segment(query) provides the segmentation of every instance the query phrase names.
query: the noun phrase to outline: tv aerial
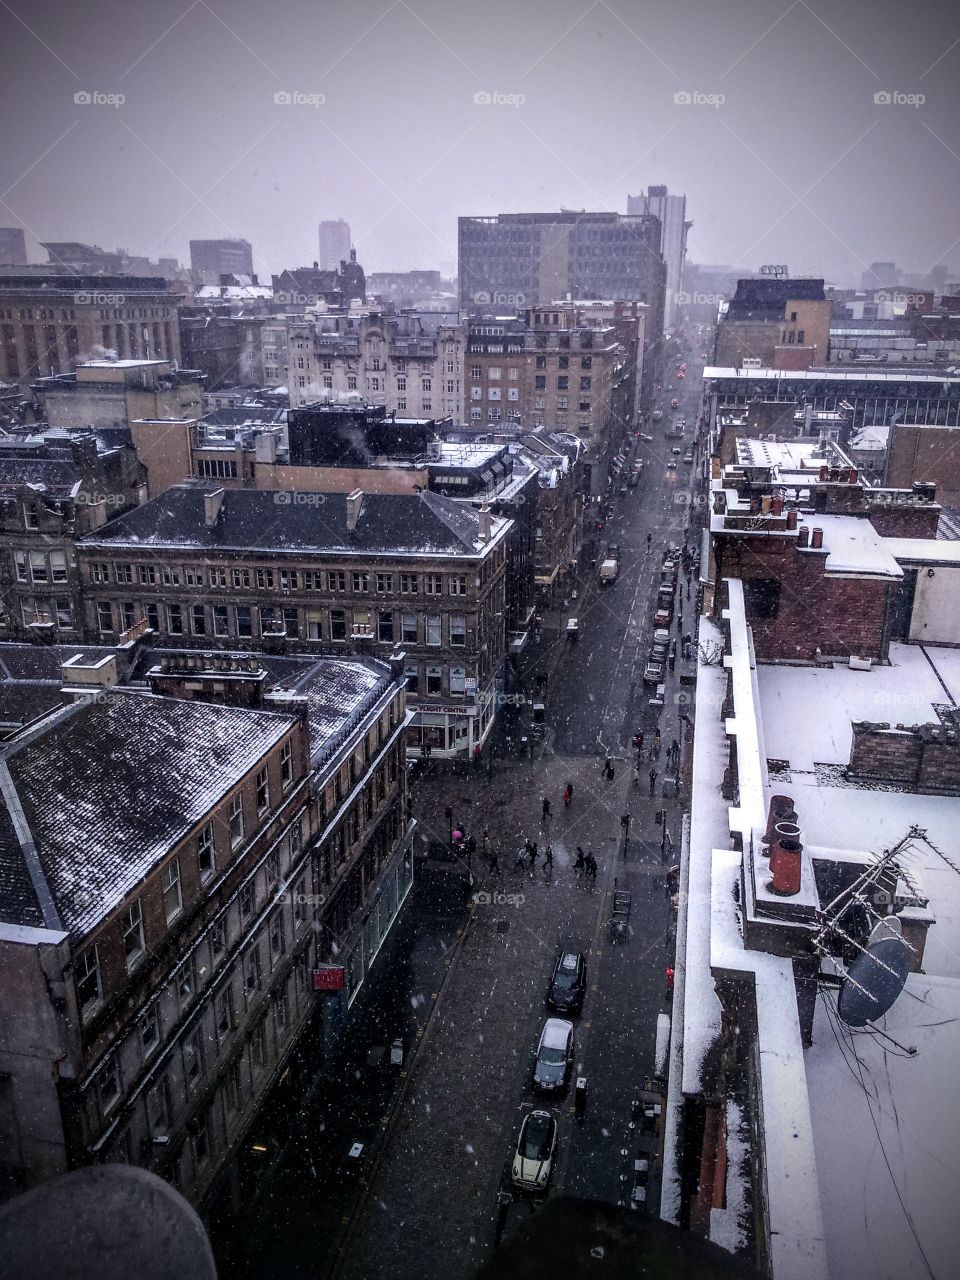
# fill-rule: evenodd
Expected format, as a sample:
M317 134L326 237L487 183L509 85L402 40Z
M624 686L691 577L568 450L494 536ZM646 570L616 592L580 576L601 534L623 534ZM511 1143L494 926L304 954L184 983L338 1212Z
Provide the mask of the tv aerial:
M910 880L900 861L916 840L921 840L958 875L960 868L931 842L924 829L914 826L892 847L883 852L821 910L821 928L812 945L823 956L830 956L839 975L838 1017L854 1030L868 1028L912 1055L918 1051L900 1044L873 1023L893 1006L905 986L915 948L904 938L901 921L895 911L895 894L899 878Z

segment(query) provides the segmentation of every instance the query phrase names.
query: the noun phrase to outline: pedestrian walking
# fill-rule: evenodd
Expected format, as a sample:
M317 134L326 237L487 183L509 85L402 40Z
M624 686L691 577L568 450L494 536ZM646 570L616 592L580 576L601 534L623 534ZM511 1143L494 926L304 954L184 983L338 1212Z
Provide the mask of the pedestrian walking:
M674 984L675 973L672 966L668 966L666 969L666 988L668 999L672 999Z
M588 877L594 880L596 879L598 868L597 862L592 852L588 852L585 859L586 869L586 873Z
M637 731L633 737L633 745L638 754L642 751L644 739L644 733L641 731Z
M533 871L535 867L538 854L538 846L537 842L530 842L529 849L530 870Z
M521 871L525 870L526 866L526 861L527 849L522 846L518 848L513 869Z
M613 768L611 759L608 754L605 758L602 770L602 777L606 780L611 780L613 776Z
M423 758L429 760L432 753L432 748L429 742L423 742L422 752Z
M634 767L633 778L633 786L638 788L640 777L640 762L638 760Z
M679 763L680 753L681 749L679 740L675 738L672 741L670 750L676 764Z
M585 855L582 847L576 845L576 852L577 856L575 861L574 868L577 871L582 870L585 866Z
M565 786L565 790L568 798L566 802L568 805L572 800L574 792L574 787L573 783L568 781Z
M649 550L651 546L652 540L652 534L648 531L646 537L646 541L647 549Z
M562 793L563 803L565 807L569 807L571 798L568 788L565 786Z
M473 835L469 835L464 844L464 851L466 855L466 859L468 870L471 869L472 857L476 850L477 844L476 839Z
M489 867L488 869L490 874L502 875L496 851L492 851L489 857Z
M547 844L544 856L544 870L548 869L552 870L553 862L553 854L552 845Z
M484 828L482 836L482 846L484 855L489 857L490 849L490 840L488 828Z
M658 726L654 735L654 745L657 752L660 750L662 741L660 728Z
M474 746L473 757L473 762L475 771L479 771L482 763L482 753L480 744L478 743Z
M655 793L655 788L658 772L655 767L651 767L649 774L649 784L650 788L649 793L652 798Z
M544 821L551 816L551 805L548 797L542 797L542 817Z

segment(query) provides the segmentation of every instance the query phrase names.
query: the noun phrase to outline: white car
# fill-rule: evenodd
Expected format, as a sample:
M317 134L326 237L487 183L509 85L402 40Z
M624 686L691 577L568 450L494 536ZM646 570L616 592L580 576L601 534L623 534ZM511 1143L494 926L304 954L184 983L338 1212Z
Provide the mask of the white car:
M515 1185L527 1191L545 1191L551 1175L557 1140L557 1125L553 1116L546 1110L531 1110L523 1120L512 1164L512 1180Z

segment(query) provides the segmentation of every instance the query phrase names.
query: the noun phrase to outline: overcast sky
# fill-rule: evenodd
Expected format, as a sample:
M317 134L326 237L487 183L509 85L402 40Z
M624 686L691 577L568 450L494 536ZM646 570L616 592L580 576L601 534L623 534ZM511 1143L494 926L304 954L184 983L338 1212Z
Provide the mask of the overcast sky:
M3 113L0 224L26 227L31 261L47 260L37 241L74 239L187 261L190 237L242 236L252 241L256 268L264 273L316 259L318 219L345 216L366 270L430 267L455 272L457 215L564 208L626 210L626 196L656 182L687 194L691 260L752 268L772 261L840 283L855 282L870 261L891 259L911 271L960 261L960 6L941 0L722 0L491 0L467 5L451 0L157 0L89 0L41 4L0 0ZM81 93L125 96L121 105L73 101ZM874 102L876 93L926 100ZM275 103L277 93L313 99Z

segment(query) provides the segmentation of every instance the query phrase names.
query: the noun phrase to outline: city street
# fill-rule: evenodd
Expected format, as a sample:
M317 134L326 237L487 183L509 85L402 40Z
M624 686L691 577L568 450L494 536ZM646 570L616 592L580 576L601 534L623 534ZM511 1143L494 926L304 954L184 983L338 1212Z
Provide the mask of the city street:
M533 1105L548 1108L559 1121L559 1145L549 1192L629 1204L641 1136L633 1102L653 1067L657 1015L669 1006L665 968L671 963L672 920L663 872L676 856L654 816L663 807L671 842L679 840L680 802L661 796L666 747L680 735L679 660L659 717L664 753L652 763L644 756L636 786L632 735L644 722L651 690L642 680L664 547L685 541L692 467L668 468L670 416L687 417L685 448L693 441L700 410L700 347L686 351L688 377L677 384L672 357L667 365L663 418L637 452L647 463L639 486L620 496L600 538L621 545L619 580L601 589L581 567L581 587L552 632L546 619L535 669L548 672L546 737L529 760L498 752L489 771L432 761L413 783L413 808L426 847L449 841L448 805L457 824L480 840L486 828L499 862L499 875L478 848L470 864L420 860L415 892L371 996L352 1021L341 1063L303 1108L295 1132L241 1223L231 1227L228 1276L248 1279L326 1275L361 1280L470 1276L538 1205L522 1196L498 1208L498 1193L509 1189L509 1165L522 1117ZM532 1058L547 1011L544 995L559 948L585 953L588 993L575 1021L575 1061L566 1093L543 1101L532 1089ZM610 918L615 888L633 895L628 938L611 941ZM515 867L517 849L527 838L553 847L553 866ZM405 1046L404 1067L391 1069L376 1057L399 1035ZM600 869L593 882L574 866L578 845L595 855ZM575 1115L573 1080L587 1080L586 1112ZM362 1166L351 1179L347 1153L354 1142L364 1143ZM580 639L567 641L561 619L574 613L580 620ZM651 1161L651 1209L655 1211L656 1161ZM613 780L601 776L607 753L613 762ZM676 416L667 408L672 395L682 401ZM691 630L696 600L684 605ZM565 807L561 793L573 785L573 801ZM627 848L621 816L630 813ZM648 770L658 769L652 797Z

